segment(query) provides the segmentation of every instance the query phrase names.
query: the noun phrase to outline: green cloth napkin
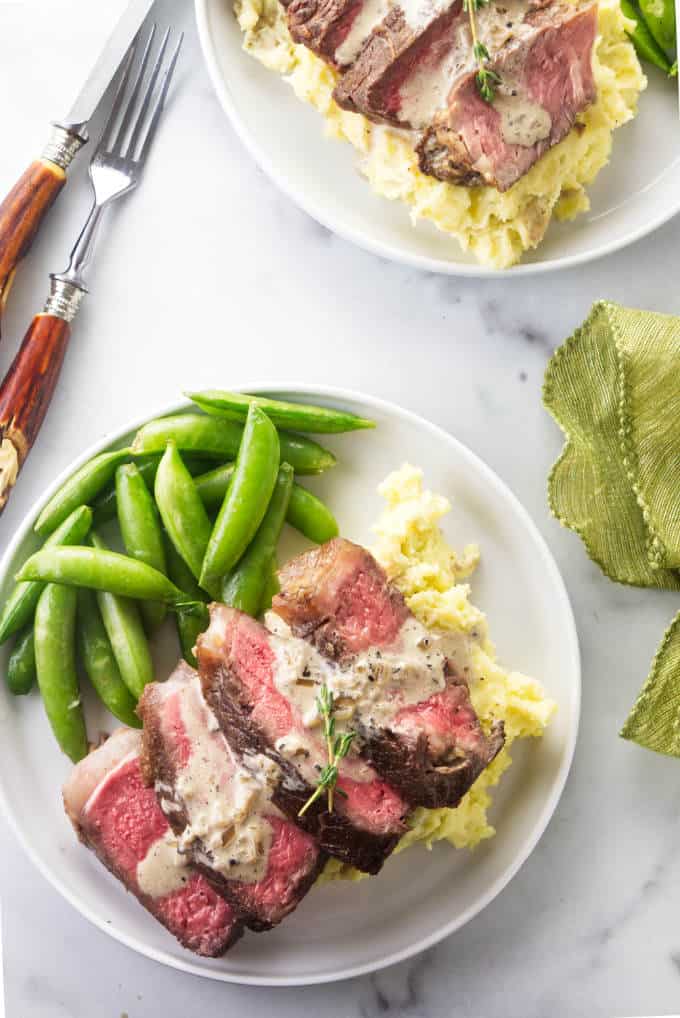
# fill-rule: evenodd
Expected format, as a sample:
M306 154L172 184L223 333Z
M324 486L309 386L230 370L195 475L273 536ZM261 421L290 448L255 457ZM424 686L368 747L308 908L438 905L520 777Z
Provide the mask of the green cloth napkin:
M607 302L596 303L585 323L555 352L546 371L543 401L565 434L566 444L551 471L548 486L549 506L558 520L580 536L588 553L610 579L622 583L680 591L680 318L626 308ZM680 756L680 719L676 730L675 717L680 718L680 613L664 637L643 690L621 734L655 750Z

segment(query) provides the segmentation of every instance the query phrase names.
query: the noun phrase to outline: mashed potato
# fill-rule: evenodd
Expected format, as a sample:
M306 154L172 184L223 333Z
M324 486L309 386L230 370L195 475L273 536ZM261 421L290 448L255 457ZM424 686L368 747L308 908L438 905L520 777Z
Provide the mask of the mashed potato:
M456 809L417 809L410 820L410 828L397 847L398 852L420 841L430 848L435 841L446 840L457 848L472 848L495 833L487 818L487 811L492 802L490 791L511 764L510 747L517 738L542 735L556 706L547 698L540 683L517 672L507 672L495 661L495 650L488 636L485 615L469 602L469 586L464 582L474 570L480 558L477 546L468 546L460 557L448 545L439 527L439 521L450 509L447 499L423 490L422 471L405 464L386 479L379 490L388 503L375 528L377 540L373 553L403 594L416 617L428 626L481 634L482 640L474 643L470 687L472 702L483 724L489 726L494 720L504 719L507 745L477 780ZM365 875L333 859L328 862L321 879L360 879Z
M337 74L306 47L292 43L279 0L236 0L235 8L244 36L244 48L269 68L285 76L299 98L314 105L325 117L327 135L350 142L360 152L360 167L375 191L388 199L399 199L410 205L412 222L425 218L456 239L464 250L469 251L483 264L502 269L517 263L524 252L539 245L553 214L559 219L570 219L590 206L585 189L610 158L613 130L635 117L638 95L647 85L631 43L625 33L626 22L617 0L599 0L599 33L594 52L594 71L598 94L597 101L579 116L577 124L568 136L540 159L523 178L503 194L490 187L469 188L436 180L420 172L415 151L407 138L338 107L331 97Z

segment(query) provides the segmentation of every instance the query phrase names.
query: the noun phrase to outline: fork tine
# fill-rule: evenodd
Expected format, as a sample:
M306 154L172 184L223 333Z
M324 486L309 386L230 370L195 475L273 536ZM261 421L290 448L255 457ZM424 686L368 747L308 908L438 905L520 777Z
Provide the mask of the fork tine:
M154 135L157 129L182 45L185 33L181 33L170 61L165 71L160 88L151 116L149 124L139 156L140 163L144 163Z
M157 27L155 22L150 29L133 88L126 105L121 122L114 139L110 139L109 150L113 152L122 150L124 142L141 88Z
M150 75L146 90L137 114L125 155L133 159L142 128L147 114L162 65L170 34L169 26L163 37L157 57Z
M139 41L139 35L137 35L130 46L124 61L123 71L117 86L112 106L101 133L95 154L105 151L107 145L111 138L117 117L122 105L127 84Z

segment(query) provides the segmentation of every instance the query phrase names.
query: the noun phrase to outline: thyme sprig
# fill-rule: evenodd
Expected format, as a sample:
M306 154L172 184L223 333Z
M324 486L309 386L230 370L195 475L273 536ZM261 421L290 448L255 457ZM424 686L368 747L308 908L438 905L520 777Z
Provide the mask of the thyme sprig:
M475 77L477 89L482 98L488 103L493 103L497 87L500 83L500 77L493 69L488 66L490 55L484 43L479 40L477 28L476 13L480 8L488 4L490 0L464 0L463 5L464 9L468 14L473 47L473 55L478 68Z
M323 721L328 761L320 773L315 790L299 811L298 816L302 816L314 802L327 790L329 812L333 812L334 804L334 793L345 796L344 792L336 786L339 773L339 763L348 753L356 734L353 730L337 735L334 714L334 695L324 682L317 695L316 702L318 712Z

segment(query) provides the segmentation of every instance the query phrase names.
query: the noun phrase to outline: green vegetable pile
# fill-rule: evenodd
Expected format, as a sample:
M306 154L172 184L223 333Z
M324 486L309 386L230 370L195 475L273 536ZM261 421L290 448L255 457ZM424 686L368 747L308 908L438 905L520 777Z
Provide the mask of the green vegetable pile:
M623 13L635 25L628 33L641 59L658 67L671 78L677 76L677 50L675 0L620 0Z
M373 427L373 422L342 411L219 391L189 395L203 413L188 412L150 421L139 430L130 448L99 454L72 475L41 511L34 529L46 541L24 564L0 614L0 644L15 636L7 672L7 685L15 695L27 694L37 682L58 745L75 763L88 753L88 738L80 694L79 663L106 708L126 725L140 727L134 708L144 688L154 677L148 638L172 611L184 659L194 666L193 644L208 624L207 600L216 598L254 616L267 609L276 590L276 550L284 520L317 544L335 537L338 525L327 506L294 479L296 475L316 475L335 465L335 456L305 433L337 433ZM99 528L116 519L126 555L109 550Z

